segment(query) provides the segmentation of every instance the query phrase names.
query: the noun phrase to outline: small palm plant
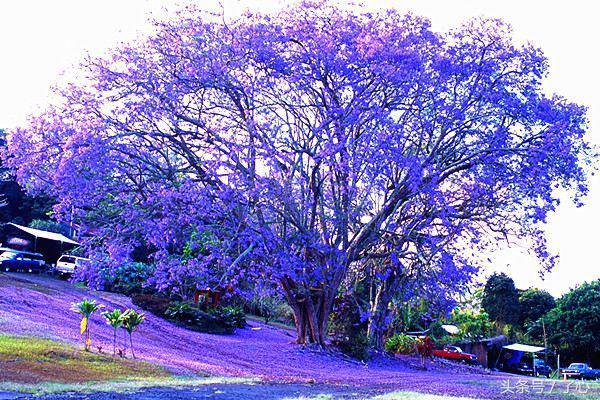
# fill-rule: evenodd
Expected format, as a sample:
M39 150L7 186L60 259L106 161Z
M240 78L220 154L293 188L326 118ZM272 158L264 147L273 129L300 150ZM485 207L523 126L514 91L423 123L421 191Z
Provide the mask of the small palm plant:
M127 331L129 335L131 352L133 358L137 358L135 356L134 349L132 341L132 334L137 328L145 319L145 314L141 313L138 313L134 310L130 310L125 311L126 316L123 319L123 328Z
M89 351L91 343L91 337L89 320L93 313L104 306L100 304L97 304L95 300L89 300L85 299L78 303L72 303L72 310L82 315L82 319L80 323L80 333L84 335L85 341L84 347L85 351Z
M102 314L106 321L108 325L112 327L114 331L113 340L113 356L117 355L116 354L116 350L117 332L118 328L122 327L124 319L128 314L123 312L119 309L116 309L111 312L106 311L102 313Z

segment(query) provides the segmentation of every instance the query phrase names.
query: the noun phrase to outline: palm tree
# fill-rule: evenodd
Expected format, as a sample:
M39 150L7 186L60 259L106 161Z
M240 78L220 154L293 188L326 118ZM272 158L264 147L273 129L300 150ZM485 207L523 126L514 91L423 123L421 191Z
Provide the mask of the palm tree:
M116 309L111 312L106 311L102 313L103 316L106 320L107 324L111 326L114 330L113 341L113 356L117 355L116 354L116 348L117 332L118 328L123 327L123 320L127 315L126 311L124 314L120 309Z
M89 300L85 299L78 303L72 303L72 311L77 312L82 315L82 319L80 323L80 333L85 335L85 342L84 347L85 351L89 351L91 343L91 339L89 319L94 312L105 306L97 304L95 300Z
M132 340L132 334L137 328L145 319L145 314L141 313L138 313L134 310L130 309L125 312L126 316L123 319L123 328L128 332L130 340L130 345L133 358L137 358L135 356Z

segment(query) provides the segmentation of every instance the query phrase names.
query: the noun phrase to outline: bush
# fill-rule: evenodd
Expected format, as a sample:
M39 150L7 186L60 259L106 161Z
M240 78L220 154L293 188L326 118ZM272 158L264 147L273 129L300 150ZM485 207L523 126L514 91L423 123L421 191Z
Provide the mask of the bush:
M144 286L149 279L152 273L152 267L147 264L139 262L128 262L121 265L110 272L110 280L109 285L110 289L116 292L127 294L138 293L149 293L154 291L154 290Z
M213 316L219 320L223 321L229 325L231 325L236 328L243 328L247 325L245 314L242 308L234 306L228 306L226 307L221 307L209 309L209 313Z
M212 308L205 311L201 310L194 305L186 302L172 302L165 312L166 317L176 323L190 329L202 332L221 334L230 334L234 332L236 328L242 328L246 326L246 322L245 315L242 309L238 307L222 307Z
M192 323L197 316L196 311L199 311L195 308L193 308L191 304L186 302L172 302L165 312L165 316L171 319L181 322L185 322Z
M404 334L395 334L386 341L385 346L386 351L397 354L410 354L415 351L415 347L417 343L417 339L411 336Z

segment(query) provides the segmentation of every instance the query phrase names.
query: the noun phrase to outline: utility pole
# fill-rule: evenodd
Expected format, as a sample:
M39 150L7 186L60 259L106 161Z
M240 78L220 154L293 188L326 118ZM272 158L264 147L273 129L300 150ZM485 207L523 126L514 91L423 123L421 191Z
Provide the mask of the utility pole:
M547 357L547 348L548 348L546 331L545 327L545 323L543 319L542 320L543 335L544 341L544 345L545 349L544 352L545 360L546 364L548 362Z

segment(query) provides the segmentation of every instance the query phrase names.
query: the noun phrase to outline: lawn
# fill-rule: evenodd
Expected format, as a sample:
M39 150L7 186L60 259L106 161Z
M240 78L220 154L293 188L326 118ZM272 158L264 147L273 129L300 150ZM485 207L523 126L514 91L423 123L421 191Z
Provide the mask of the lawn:
M172 375L163 368L146 362L124 359L104 354L90 353L64 343L33 337L5 335L0 335L0 382L12 382L22 384L34 384L42 382L77 383L92 381L106 381L118 379L150 379L165 378Z

